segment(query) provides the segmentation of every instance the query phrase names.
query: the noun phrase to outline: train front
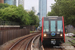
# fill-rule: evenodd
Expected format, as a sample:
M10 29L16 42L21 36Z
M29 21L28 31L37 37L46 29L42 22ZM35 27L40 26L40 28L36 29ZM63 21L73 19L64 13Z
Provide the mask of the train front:
M55 45L55 44L59 44L63 42L65 42L65 36L64 23L64 18L62 17L43 17L42 20L42 29L41 40L42 44L50 44L48 43Z

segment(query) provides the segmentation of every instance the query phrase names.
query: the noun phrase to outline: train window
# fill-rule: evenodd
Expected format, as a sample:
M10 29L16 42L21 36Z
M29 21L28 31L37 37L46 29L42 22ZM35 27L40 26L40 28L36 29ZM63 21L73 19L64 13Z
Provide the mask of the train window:
M60 31L63 32L62 23L62 21L57 21L57 31L60 32Z
M44 32L49 32L49 21L44 21Z
M55 32L56 31L55 26L55 21L51 21L51 32Z

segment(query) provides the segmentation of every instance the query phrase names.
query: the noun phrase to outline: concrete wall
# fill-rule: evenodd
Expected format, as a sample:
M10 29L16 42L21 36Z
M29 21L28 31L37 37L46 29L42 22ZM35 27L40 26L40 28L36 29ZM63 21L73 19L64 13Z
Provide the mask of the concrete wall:
M0 31L0 45L1 45L8 41L22 36L26 35L30 33L30 29L26 28L28 29L20 29L8 30L4 30Z

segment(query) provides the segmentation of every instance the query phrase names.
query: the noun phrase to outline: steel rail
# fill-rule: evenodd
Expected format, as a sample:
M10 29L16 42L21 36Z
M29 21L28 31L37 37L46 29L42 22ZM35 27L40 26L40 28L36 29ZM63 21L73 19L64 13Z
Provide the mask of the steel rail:
M73 37L68 37L70 38L74 40L75 40Z
M71 45L75 47L75 43L69 40L68 40L71 44Z
M29 49L28 48L28 44L29 45L33 38L28 42L28 43L26 47L25 46L25 50Z
M35 40L37 40L35 39L41 35L40 33L39 35L35 36L32 41L31 44L31 50L33 50L34 45L33 45Z

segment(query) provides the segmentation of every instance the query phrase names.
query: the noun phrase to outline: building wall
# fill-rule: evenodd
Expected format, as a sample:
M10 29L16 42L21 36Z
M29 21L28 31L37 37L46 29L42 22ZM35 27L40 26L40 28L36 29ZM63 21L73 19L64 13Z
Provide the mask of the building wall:
M32 11L35 12L36 12L35 8L33 7L32 6Z
M42 24L42 17L46 17L47 13L47 0L39 0L39 11L40 15L39 13L40 24L39 22L41 28Z
M0 0L0 3L4 3L4 0Z
M22 5L24 8L24 0L18 0L18 5Z
M10 5L16 5L16 0L4 0L4 3L6 3Z

